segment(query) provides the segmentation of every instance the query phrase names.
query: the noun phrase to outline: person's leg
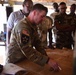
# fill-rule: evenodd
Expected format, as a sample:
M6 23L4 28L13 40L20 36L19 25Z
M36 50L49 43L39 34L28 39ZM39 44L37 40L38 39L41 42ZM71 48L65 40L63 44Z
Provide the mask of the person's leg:
M52 40L52 30L51 27L48 31L49 35L48 39L49 37L49 46L48 47L52 49L54 49L53 45L51 44L53 43Z

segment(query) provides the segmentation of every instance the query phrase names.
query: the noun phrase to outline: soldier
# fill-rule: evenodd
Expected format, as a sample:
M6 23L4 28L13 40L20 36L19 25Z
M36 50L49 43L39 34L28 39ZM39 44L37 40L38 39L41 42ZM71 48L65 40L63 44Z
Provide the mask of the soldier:
M56 47L62 49L63 48L67 48L72 49L71 44L72 44L72 40L71 31L73 31L75 29L74 25L70 25L69 22L69 18L67 14L66 13L66 8L67 8L65 3L63 2L62 1L59 5L59 16L58 14L55 18L55 24L57 31L57 36L56 43Z
M52 27L53 21L49 16L45 16L47 17L42 21L42 23L38 25L38 29L39 27L38 31L40 38L42 42L42 45L46 48L48 48L48 47L54 49L54 47L52 45L52 29L53 25ZM48 43L47 38L47 33L49 33L48 37L49 41L49 46L47 47Z
M72 4L70 7L70 11L69 18L69 24L74 25L76 28L76 16L75 12L76 8L76 4ZM72 31L72 36L73 42L72 43L74 49L75 37L75 31L76 30Z
M14 28L12 32L10 40L10 44L8 48L7 61L8 62L12 63L16 63L22 60L25 60L26 57L27 59L36 63L42 66L45 66L43 65L47 64L55 70L53 71L57 71L59 70L58 65L56 62L47 56L47 55L44 49L41 44L37 30L37 26L35 25L37 25L43 21L46 15L48 10L47 9L46 7L41 4L35 4L32 9L30 13L27 18L25 18L18 23Z

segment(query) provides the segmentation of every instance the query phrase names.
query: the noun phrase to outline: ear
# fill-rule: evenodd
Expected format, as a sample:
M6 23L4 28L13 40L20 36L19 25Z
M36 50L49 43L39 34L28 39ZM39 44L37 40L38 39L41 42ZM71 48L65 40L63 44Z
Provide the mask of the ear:
M34 9L33 14L36 15L37 11L35 10Z
M58 7L58 9L59 11L60 7Z
M22 4L22 7L24 7L24 4Z

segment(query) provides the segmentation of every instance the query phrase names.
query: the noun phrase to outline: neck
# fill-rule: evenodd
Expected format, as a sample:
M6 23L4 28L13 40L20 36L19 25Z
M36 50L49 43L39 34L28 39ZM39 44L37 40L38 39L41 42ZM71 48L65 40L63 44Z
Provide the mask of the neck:
M33 19L30 19L32 18L28 15L27 19L33 24Z
M29 14L30 13L26 13L22 10L20 10L24 16L25 14L26 18Z
M59 12L59 10L57 9L55 9L55 12Z
M32 17L30 16L32 15L28 15L27 19L30 21L33 26L36 25L34 22Z

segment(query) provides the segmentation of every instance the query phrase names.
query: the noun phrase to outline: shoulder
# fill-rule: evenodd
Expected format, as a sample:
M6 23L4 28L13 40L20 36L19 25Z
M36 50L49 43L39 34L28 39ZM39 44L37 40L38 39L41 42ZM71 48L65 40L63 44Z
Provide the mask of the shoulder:
M53 13L49 16L53 18L51 19L55 19L56 16L60 14L56 12L54 13Z
M26 19L27 18L24 18L18 22L16 26L16 27L18 30L21 29L28 29L29 27L29 25Z
M46 16L46 19L48 19L52 21L52 18L48 16Z
M53 23L53 19L51 17L47 16L46 17L46 21L49 22Z
M61 15L59 14L55 16L55 19L57 19L61 18Z
M20 9L19 11L15 11L10 14L13 16L20 15L21 13Z

